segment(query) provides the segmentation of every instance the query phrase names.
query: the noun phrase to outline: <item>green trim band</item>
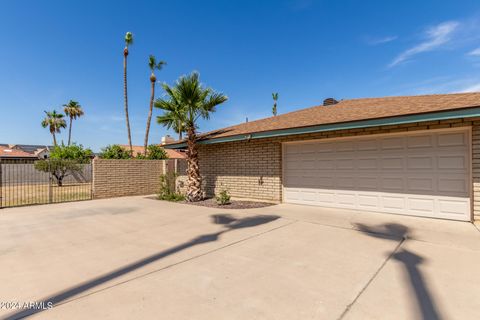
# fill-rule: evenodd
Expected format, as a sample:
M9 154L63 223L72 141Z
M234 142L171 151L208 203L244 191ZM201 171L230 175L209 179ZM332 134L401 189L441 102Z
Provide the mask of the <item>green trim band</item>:
M480 117L480 107L450 111L392 117L368 120L362 120L349 122L329 124L297 128L293 128L267 131L248 134L243 134L225 137L207 139L198 141L198 144L212 144L247 140L285 136L329 131L344 130L378 126L394 125L420 122L463 118ZM180 149L186 147L186 143L178 143L165 146L165 148L172 149Z

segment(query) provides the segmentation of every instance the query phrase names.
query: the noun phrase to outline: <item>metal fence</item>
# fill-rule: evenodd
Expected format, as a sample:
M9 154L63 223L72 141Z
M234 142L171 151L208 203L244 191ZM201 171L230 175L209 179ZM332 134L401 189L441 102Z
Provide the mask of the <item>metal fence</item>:
M88 200L92 198L92 163L80 163L75 161L55 160L51 159L47 160L13 159L2 160L0 162L0 208L28 205L53 203L84 200Z

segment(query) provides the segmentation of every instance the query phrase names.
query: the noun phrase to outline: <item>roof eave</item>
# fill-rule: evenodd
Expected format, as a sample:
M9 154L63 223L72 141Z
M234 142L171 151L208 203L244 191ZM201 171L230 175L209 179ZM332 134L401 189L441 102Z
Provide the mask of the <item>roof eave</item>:
M311 133L341 130L364 128L379 126L405 124L419 122L443 120L465 118L480 117L480 107L473 107L464 109L417 114L382 118L338 123L327 124L305 127L301 127L249 133L216 138L212 138L198 141L197 144L213 144L229 142L268 138ZM163 146L169 149L180 149L186 147L186 142L172 144Z

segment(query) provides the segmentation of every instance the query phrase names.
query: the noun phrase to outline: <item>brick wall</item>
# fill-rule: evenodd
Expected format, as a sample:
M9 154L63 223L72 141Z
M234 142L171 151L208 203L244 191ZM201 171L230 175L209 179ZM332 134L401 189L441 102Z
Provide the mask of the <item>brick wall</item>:
M96 159L93 162L93 192L94 198L104 198L124 196L156 194L159 190L160 175L164 173L169 160L118 160Z
M200 169L207 195L211 196L224 188L228 189L232 196L281 202L282 196L282 163L281 142L330 138L411 131L455 127L473 127L473 144L472 149L474 204L474 213L477 219L480 219L480 119L465 120L461 119L449 120L424 122L408 124L372 127L363 129L356 129L297 135L276 138L256 139L249 142L242 141L205 145L199 145Z
M473 190L473 208L474 220L480 221L480 121L472 121L472 168Z

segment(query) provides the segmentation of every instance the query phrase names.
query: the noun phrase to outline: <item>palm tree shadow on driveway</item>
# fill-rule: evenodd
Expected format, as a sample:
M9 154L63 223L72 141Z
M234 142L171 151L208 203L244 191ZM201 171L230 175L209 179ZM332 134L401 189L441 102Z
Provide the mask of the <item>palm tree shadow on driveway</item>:
M403 266L411 286L415 294L417 305L423 319L434 320L440 320L441 318L431 295L427 287L421 272L418 267L421 264L426 261L424 258L406 249L402 248L393 253L390 257L402 263ZM394 241L397 241L403 237L402 243L408 237L409 229L405 225L391 223L381 225L376 227L372 227L358 223L355 225L358 230L371 236L376 238L387 239Z
M230 215L226 214L217 214L211 216L213 223L225 226L222 230L214 233L202 235L184 243L179 245L147 257L94 278L62 291L46 297L40 300L46 305L51 303L54 306L59 304L73 297L138 269L181 251L192 247L201 244L217 241L221 235L233 230L258 226L264 224L271 222L279 218L279 216L273 215L261 215L237 219ZM2 319L8 320L25 318L46 310L42 308L28 308L9 315Z

